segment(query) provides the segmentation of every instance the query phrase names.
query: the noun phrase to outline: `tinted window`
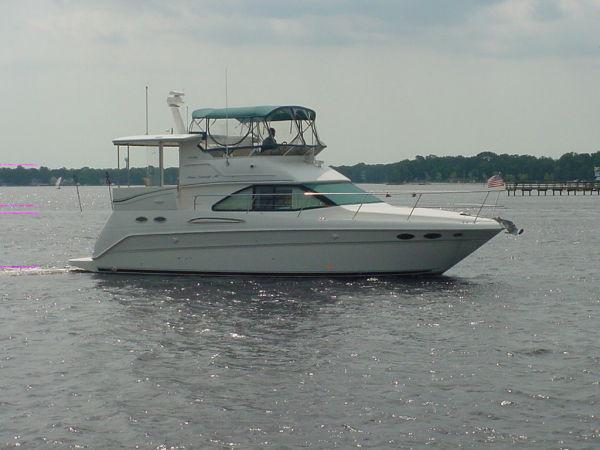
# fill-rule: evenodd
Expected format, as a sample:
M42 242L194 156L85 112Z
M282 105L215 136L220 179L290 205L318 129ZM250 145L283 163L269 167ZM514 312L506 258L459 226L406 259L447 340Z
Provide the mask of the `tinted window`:
M253 206L253 210L263 211L291 209L291 187L287 186L265 185L259 185L254 187Z
M357 186L349 182L343 182L339 183L311 183L304 185L314 192L323 193L322 196L332 201L336 205L346 205L366 203L379 203L383 201L371 194L369 194ZM339 193L341 195L335 195Z
M213 210L222 211L246 211L251 210L253 189L254 188L250 187L237 192L227 197L219 202L213 206Z
M333 203L326 199L321 196L311 195L307 195L308 190L306 188L298 189L297 193L292 197L293 209L297 210L324 207L333 205Z
M237 192L224 199L213 206L213 210L222 211L287 211L315 208L331 205L319 196L309 195L305 195L306 189L300 186L294 185L257 185Z

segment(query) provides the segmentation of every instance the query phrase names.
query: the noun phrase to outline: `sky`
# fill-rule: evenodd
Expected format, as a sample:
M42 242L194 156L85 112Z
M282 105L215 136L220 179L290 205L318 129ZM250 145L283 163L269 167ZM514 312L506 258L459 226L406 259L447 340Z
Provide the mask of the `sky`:
M1 0L0 29L0 123L2 134L0 163L33 163L52 167L114 167L117 159L111 139L145 132L145 86L149 86L150 133L162 133L174 126L165 100L170 89L184 90L189 109L225 106L225 71L228 75L228 105L299 104L316 109L319 134L328 147L320 156L328 164L387 163L422 155L474 155L483 151L557 157L566 152L594 152L600 150L600 0L160 0ZM146 155L132 156L132 165L145 163Z

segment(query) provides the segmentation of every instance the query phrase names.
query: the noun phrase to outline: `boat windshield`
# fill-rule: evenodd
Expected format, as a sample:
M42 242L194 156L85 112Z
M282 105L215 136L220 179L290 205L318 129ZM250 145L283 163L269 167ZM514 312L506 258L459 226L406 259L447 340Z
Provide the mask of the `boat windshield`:
M365 203L380 203L383 201L372 194L366 192L357 186L349 182L330 182L326 183L308 183L303 185L314 192L321 194L320 197L325 197L336 205L349 205Z

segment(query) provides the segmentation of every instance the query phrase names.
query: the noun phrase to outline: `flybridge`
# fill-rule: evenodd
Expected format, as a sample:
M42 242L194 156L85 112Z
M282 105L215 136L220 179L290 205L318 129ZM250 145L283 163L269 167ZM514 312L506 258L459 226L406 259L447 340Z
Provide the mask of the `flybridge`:
M223 108L206 108L195 110L192 114L192 119L188 132L193 133L201 133L205 142L200 144L203 150L215 157L222 157L264 155L316 155L327 146L319 139L315 123L316 114L314 110L302 106L292 105L281 105L277 106L258 106Z
M164 148L174 147L179 149L180 159L180 168L192 161L220 158L279 156L303 156L308 163L315 162L315 156L327 146L320 140L315 124L316 112L309 108L297 105L277 105L222 108L204 108L193 111L191 121L186 130L183 122L180 109L184 104L183 93L172 91L166 101L173 115L175 134L128 136L114 139L113 143L117 148L118 169L121 167L121 146L127 150L124 154L125 168L129 170L130 147L158 147L159 186L164 185Z
M193 111L191 123L185 131L179 108L184 105L182 93L171 91L167 102L173 114L177 134L128 136L114 139L113 143L118 146L135 146L178 147L186 143L197 143L198 148L214 157L224 156L228 157L260 155L316 155L327 146L319 138L315 124L316 112L312 109L297 105L257 106L222 108L204 108Z

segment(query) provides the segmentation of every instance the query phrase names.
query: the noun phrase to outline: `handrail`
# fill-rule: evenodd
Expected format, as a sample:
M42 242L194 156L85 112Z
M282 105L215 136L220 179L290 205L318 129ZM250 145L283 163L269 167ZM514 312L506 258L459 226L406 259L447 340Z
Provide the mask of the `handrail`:
M407 192L374 191L354 192L303 192L302 196L311 196L334 195L338 196L349 195L355 196L360 195L385 195L388 199L393 195L404 195L413 197L431 194L446 194L459 193L463 194L476 193L487 193L498 192L500 191L491 189L489 190L459 191L439 191ZM270 197L275 196L282 196L299 195L292 193L250 193L246 194L238 193L228 194L216 193L214 194L196 194L195 197L212 197L235 196L266 196ZM282 182L281 185L288 185L288 182ZM249 184L246 182L240 182L239 184ZM209 185L213 183L207 183L203 185ZM273 183L274 185L278 185L277 183ZM223 184L230 184L228 183L220 183Z
M415 209L423 194L421 193L420 193L417 198L417 199L414 204L412 208L410 213L407 218L407 221L409 221Z
M487 189L483 190L471 190L467 191L463 190L435 191L392 191L388 190L384 191L365 191L366 194L377 195L407 195L415 197L416 195L423 194L423 195L430 194L453 194L455 193L460 194L477 193L500 192L504 192L504 189ZM362 194L362 192L353 192L349 193L337 192L306 192L305 195L355 195Z
M352 219L354 220L357 214L358 214L362 207L364 203L364 201L367 195L371 195L366 192L365 193L363 196L363 200L360 204L353 216Z
M433 191L411 192L405 191L401 192L381 191L349 192L303 192L302 194L296 193L253 193L215 194L196 194L193 198L193 205L195 211L198 203L198 198L203 197L217 197L221 198L230 197L248 197L252 198L261 197L277 197L310 196L335 195L338 196L350 195L355 196L363 194L363 202L336 206L345 206L358 205L352 216L352 220L358 215L365 203L364 198L369 195L380 196L384 196L391 199L392 195L417 197L407 217L408 222L414 213L421 199L425 195L486 193L485 197L482 203L461 206L468 208L479 208L473 222L477 222L483 209L490 207L496 208L497 204L491 205L486 204L490 193L496 192L500 193L505 190L491 189L484 190L457 191ZM282 209L276 211L282 211L297 212L298 218L307 207L303 205L296 209ZM459 206L433 206L429 205L428 208L450 209L454 209ZM244 211L248 214L252 209L252 202L249 202ZM381 203L387 203L385 200L381 199Z
M479 216L483 207L483 206L486 202L488 198L490 192L487 192L484 200L480 207L474 220L474 223L476 223Z
M262 145L244 145L232 147L226 147L222 146L216 147L209 147L202 150L208 154L222 152L228 149L230 153L234 154L238 151L251 150L249 154L243 156L257 156L261 155L266 156L287 156L292 150L304 148L309 151L319 148L324 148L324 145L298 144L291 144L288 143L284 144L277 144L277 147L262 150Z

